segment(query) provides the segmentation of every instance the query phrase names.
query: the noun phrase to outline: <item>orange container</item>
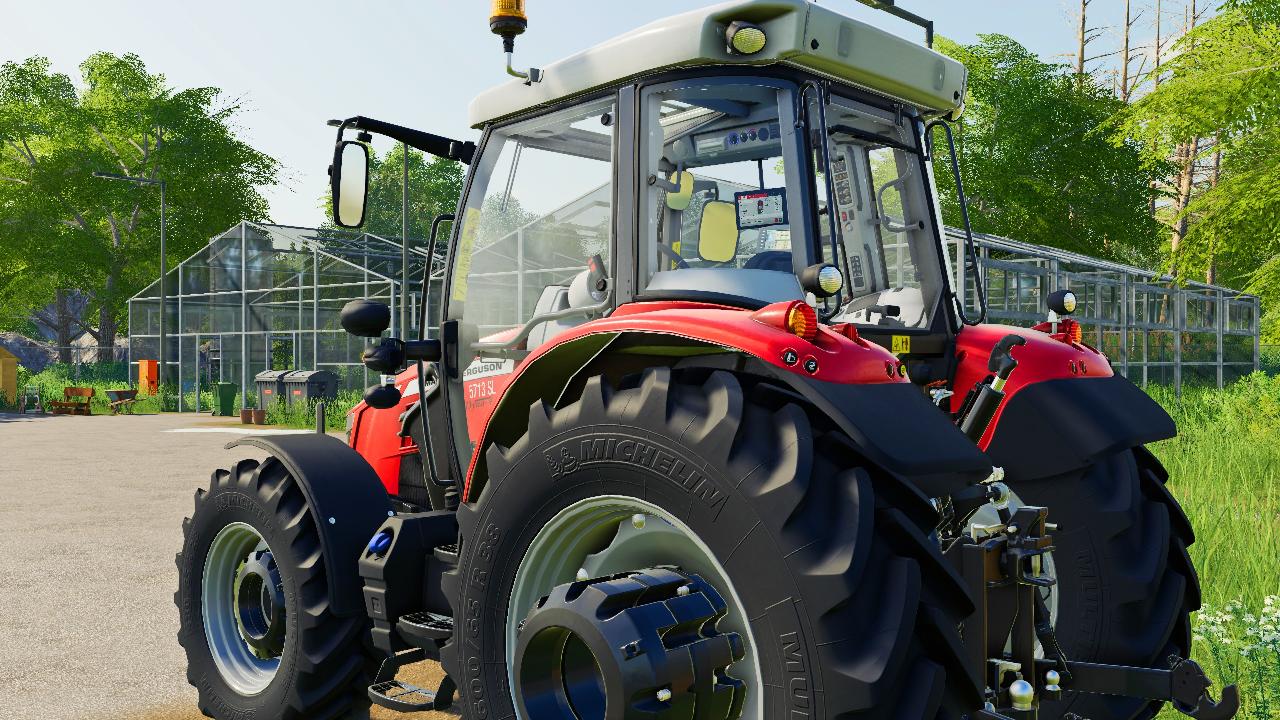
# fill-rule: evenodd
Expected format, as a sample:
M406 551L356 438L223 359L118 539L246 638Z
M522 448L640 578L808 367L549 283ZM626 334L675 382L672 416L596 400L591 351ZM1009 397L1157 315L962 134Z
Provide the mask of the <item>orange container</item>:
M149 395L155 395L158 391L158 361L154 360L140 360L138 364L138 388L140 394Z

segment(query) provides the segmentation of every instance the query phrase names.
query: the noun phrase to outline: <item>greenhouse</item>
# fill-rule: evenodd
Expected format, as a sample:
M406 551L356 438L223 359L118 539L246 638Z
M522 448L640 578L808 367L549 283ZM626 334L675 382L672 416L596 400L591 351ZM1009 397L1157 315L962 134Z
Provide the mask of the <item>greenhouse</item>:
M256 374L265 370L328 370L338 375L340 389L361 390L377 380L359 361L363 340L345 334L339 324L339 311L350 299L378 299L392 307L392 334L398 334L402 309L408 317L407 335L417 335L422 314L422 277L430 263L435 296L445 269L442 245L433 257L422 242L410 242L406 274L399 239L355 233L243 222L222 234L168 273L166 382L182 388L188 410L200 410L200 392L221 381L252 389ZM1059 288L1071 288L1080 299L1076 317L1085 327L1085 341L1107 352L1117 370L1138 383L1223 385L1259 367L1259 299L1222 287L1193 283L1179 285L1159 273L993 236L975 235L991 322L1028 326L1046 318L1045 296ZM547 274L564 274L555 259L525 249L526 237L536 237L538 220L507 235L490 250L506 264L493 273L492 281L543 288ZM157 281L129 301L131 363L158 356L160 295ZM961 268L962 234L950 229L948 243L953 268ZM957 273L956 283L972 308L977 302L972 277ZM557 212L578 212L598 207L589 196ZM438 308L438 295L428 305Z
M1171 277L1151 271L1055 249L988 235L974 234L991 322L1028 326L1046 319L1046 296L1057 289L1071 289L1080 303L1074 316L1084 327L1084 341L1104 351L1117 371L1139 385L1164 384L1180 389L1185 384L1222 386L1260 367L1260 298L1231 289L1200 283L1175 283ZM948 228L953 267L962 267L957 261L964 233ZM971 278L960 277L957 282L971 309L978 306Z
M219 380L252 389L255 375L262 370L327 370L338 374L341 389L360 389L377 381L359 362L363 341L344 332L339 325L339 311L351 299L368 298L384 302L392 307L392 332L398 335L402 307L407 312L410 335L418 331L421 312L421 280L430 258L421 241L408 251L408 293L402 287L404 265L399 239L355 233L243 222L220 235L168 273L166 329L166 383L182 388L187 404L200 403L200 392ZM160 290L157 280L129 301L130 362L158 358ZM210 408L180 407L184 411Z

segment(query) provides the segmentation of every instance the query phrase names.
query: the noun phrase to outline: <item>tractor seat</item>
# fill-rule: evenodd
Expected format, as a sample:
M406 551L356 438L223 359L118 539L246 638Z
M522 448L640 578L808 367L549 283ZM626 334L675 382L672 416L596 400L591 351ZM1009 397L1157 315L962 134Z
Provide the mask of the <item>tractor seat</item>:
M742 269L757 269L791 273L793 269L791 252L780 250L771 250L758 253L749 258Z

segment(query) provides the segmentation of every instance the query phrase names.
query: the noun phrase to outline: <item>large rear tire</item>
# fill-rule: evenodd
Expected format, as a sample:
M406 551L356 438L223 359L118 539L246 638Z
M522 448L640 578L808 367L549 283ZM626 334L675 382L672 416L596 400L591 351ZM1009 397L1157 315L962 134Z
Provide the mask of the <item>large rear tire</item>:
M325 561L314 516L295 480L275 457L263 461L243 460L230 470L215 471L208 491L197 490L193 515L183 522L184 544L177 557L179 588L174 598L180 614L179 640L188 657L188 681L198 690L200 711L218 720L316 720L368 716L367 687L375 667L363 644L370 626L365 616L338 618L330 612Z
M558 409L535 403L524 436L508 448L494 446L487 453L488 480L479 497L459 509L461 548L458 568L446 577L446 590L454 604L457 632L444 653L446 668L459 684L463 716L475 720L517 716L509 664L524 607L512 607L531 595L527 577L541 577L537 593L546 594L575 580L576 556L561 563L564 576L551 578L544 564L527 571L546 528L567 517L577 523L595 516L573 510L602 503L609 524L580 531L603 533L594 548L603 553L630 508L660 518L666 531L677 530L712 559L700 574L730 607L718 628L741 627L747 664L729 666L747 684L742 719L755 720L798 717L915 720L955 720L981 705L980 691L961 660L957 627L973 607L966 590L927 535L937 517L927 499L903 480L869 465L848 438L787 393L724 371L674 371L653 368L615 391L597 376L586 383L582 396ZM638 569L680 563L680 551L663 552L656 542L628 556ZM579 555L592 548L563 533L557 547ZM687 688L672 686L671 704L678 705Z
M1191 641L1189 615L1201 606L1198 579L1186 549L1194 540L1193 528L1165 485L1169 477L1157 459L1142 447L1106 456L1080 473L1013 485L1016 491L1027 504L1049 507L1049 520L1062 526L1053 535L1059 596L1056 635L1069 660L1165 668L1168 656L1188 657ZM1040 717L1055 720L1071 713L1095 720L1148 720L1158 713L1163 703L1114 696L1066 693L1061 701L1045 703Z

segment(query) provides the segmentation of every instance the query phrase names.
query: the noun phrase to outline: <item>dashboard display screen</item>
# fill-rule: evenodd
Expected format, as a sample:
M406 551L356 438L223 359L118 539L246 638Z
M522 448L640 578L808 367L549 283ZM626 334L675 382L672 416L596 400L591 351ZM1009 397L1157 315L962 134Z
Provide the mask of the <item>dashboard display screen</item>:
M737 219L739 229L757 228L787 224L786 197L786 188L751 190L735 193L735 200L737 208Z

